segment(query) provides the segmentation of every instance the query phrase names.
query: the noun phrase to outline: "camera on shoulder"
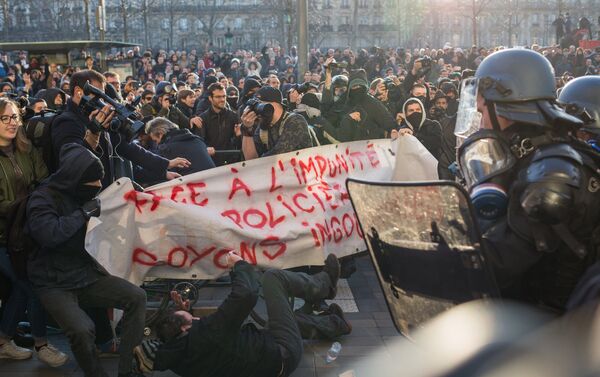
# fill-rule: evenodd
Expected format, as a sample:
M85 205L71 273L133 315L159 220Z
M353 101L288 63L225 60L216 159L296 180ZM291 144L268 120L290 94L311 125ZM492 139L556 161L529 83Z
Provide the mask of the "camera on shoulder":
M124 136L129 142L144 129L144 123L138 119L135 107L131 105L124 105L112 99L101 90L93 86L88 81L83 87L84 95L79 103L79 107L88 118L92 112L96 110L100 111L108 104L114 108L115 116L110 124L109 131L116 132ZM97 133L102 130L101 126L96 122L88 122L87 127L92 133Z

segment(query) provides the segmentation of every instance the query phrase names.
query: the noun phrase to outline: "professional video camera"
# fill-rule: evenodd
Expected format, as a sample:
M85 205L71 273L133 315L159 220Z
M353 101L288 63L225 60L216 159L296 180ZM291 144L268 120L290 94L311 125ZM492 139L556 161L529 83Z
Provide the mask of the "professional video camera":
M272 117L274 113L274 108L271 104L267 103L263 103L259 100L255 98L250 98L247 102L247 108L251 111L255 112L259 116L263 117L268 118Z
M93 86L88 81L84 86L84 95L81 100L79 106L87 117L95 110L100 110L109 103L114 108L115 116L110 125L110 131L117 132L126 137L127 142L131 140L144 128L144 123L140 121L134 105L125 105L115 101L107 95L101 90ZM101 131L101 127L94 123L87 125L91 132L97 133ZM91 96L93 93L94 97Z

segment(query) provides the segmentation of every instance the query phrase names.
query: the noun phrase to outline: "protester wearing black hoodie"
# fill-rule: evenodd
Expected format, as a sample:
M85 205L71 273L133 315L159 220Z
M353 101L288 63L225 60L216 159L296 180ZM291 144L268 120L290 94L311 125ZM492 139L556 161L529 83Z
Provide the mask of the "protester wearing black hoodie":
M442 144L442 134L440 124L436 121L426 118L426 113L422 102L417 98L410 98L404 103L403 112L405 114L405 118L400 126L400 130L405 129L419 140L436 159L440 159Z
M331 138L341 142L382 138L389 134L396 126L394 119L382 102L368 94L368 85L366 73L363 69L352 71L350 75L346 101L344 110L338 127L327 127L323 129Z
M259 80L255 79L256 78L247 77L244 82L244 86L242 91L239 96L238 104L237 108L238 116L242 117L241 116L246 106L247 101L252 97L253 97L256 92L262 86Z
M203 89L202 96L197 99L194 108L194 115L199 116L210 107L210 103L208 99L208 87L212 84L218 82L217 76L207 76L204 80L203 85Z
M106 308L118 308L124 310L120 349L119 376L128 376L131 372L133 348L141 341L143 334L145 310L145 292L140 288L120 278L110 275L85 250L85 238L87 223L91 216L98 216L100 211L99 201L95 199L101 188L100 182L104 174L101 161L86 148L78 144L70 143L61 148L60 168L32 193L27 205L27 225L29 233L41 248L32 252L28 264L28 276L45 309L58 323L69 339L73 354L86 376L108 376L99 362L94 342L95 337L94 324L81 307Z

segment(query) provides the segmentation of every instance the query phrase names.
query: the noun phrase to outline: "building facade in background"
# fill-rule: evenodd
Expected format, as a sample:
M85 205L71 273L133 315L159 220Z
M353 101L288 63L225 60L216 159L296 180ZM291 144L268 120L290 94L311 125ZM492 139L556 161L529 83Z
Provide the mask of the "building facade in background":
M599 31L600 0L337 0L309 0L309 47L369 47L373 46L440 47L448 42L454 46L468 47L474 44L485 46L538 44L549 45L556 43L554 21L559 15L569 13L571 22L575 28L580 17L585 16L591 21L596 39ZM174 49L187 48L223 50L242 48L260 49L263 45L278 45L286 47L296 44L296 0L105 0L106 27L104 39L137 43L147 46ZM0 18L0 29L4 41L82 40L101 38L97 16L99 0L0 0L2 11Z

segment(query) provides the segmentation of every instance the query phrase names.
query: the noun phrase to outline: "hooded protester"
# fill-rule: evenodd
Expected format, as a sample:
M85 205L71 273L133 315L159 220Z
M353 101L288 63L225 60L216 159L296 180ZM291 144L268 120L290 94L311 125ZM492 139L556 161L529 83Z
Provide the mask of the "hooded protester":
M326 118L322 117L320 100L318 95L313 93L305 93L295 111L303 116L309 125L309 130L313 139L313 144L318 145L331 144L332 140L326 138L323 131L326 127L328 128L332 127L328 120Z
M66 105L66 94L61 89L55 88L51 88L43 91L43 95L37 97L45 100L47 105L49 109L56 111L63 110Z
M239 91L237 87L233 86L229 86L226 88L227 102L227 103L229 107L232 111L237 111L238 102L239 98Z
M323 91L321 107L323 115L333 126L338 126L341 120L342 115L347 97L348 83L348 77L341 75L336 75L331 79L331 83L328 89L326 80L326 86Z
M238 116L242 114L248 100L253 97L256 91L261 88L261 84L259 80L253 78L247 77L244 82L244 86L242 91L239 96L238 107L237 105Z
M207 147L202 138L193 134L187 129L180 129L173 123L165 118L159 117L152 120L146 124L146 132L158 146L158 153L163 157L169 159L182 156L191 162L189 166L182 168L172 169L182 175L190 174L216 167L207 151Z
M455 85L451 82L445 82L440 85L440 89L445 93L448 103L446 111L447 115L451 116L455 115L458 111L459 102L458 101L458 91Z
M118 308L124 310L120 348L119 376L130 376L132 372L133 349L141 340L143 336L145 309L145 291L121 278L110 275L85 249L85 237L88 220L100 214L100 201L96 198L102 187L101 181L104 175L103 163L89 150L80 144L68 143L61 148L59 170L42 183L40 187L31 194L27 204L27 226L30 234L40 247L31 253L28 263L28 276L45 309L58 323L68 336L72 351L85 376L107 376L99 361L94 343L95 333L94 324L80 306L99 308Z
M417 98L410 98L405 103L403 107L403 113L405 114L405 118L400 126L401 134L408 132L417 138L436 159L440 159L442 138L440 124L436 121L429 119L427 119L425 109L421 101Z
M202 95L196 101L194 108L194 114L199 115L206 111L210 107L210 103L208 99L208 87L212 84L218 82L218 78L215 76L207 76L203 82L203 90Z
M392 131L396 126L394 119L387 109L380 101L368 94L369 87L365 70L360 69L350 73L348 90L344 113L340 123L340 128L354 128L355 132L349 132L354 136L349 140L337 140L342 141L348 141L380 138L384 137Z

